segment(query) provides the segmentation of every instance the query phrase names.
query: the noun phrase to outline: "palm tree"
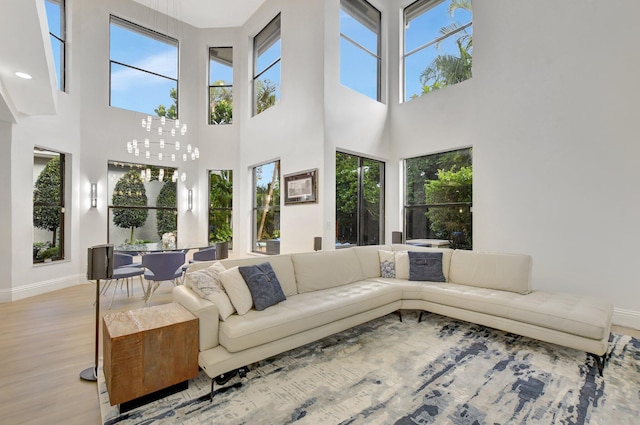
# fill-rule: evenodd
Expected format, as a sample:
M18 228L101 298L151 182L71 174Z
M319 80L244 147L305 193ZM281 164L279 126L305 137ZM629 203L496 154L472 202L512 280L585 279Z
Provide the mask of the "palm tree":
M425 93L464 81L472 77L472 34L468 34L465 27L456 22L454 22L440 29L442 36L441 41L449 35L456 33L460 34L456 40L456 44L459 52L459 56L449 54L439 55L435 58L430 65L426 67L420 77L420 81L423 87L423 93ZM448 10L451 17L453 17L456 10L461 9L472 13L472 0L451 0ZM439 42L435 46L438 50L440 43Z

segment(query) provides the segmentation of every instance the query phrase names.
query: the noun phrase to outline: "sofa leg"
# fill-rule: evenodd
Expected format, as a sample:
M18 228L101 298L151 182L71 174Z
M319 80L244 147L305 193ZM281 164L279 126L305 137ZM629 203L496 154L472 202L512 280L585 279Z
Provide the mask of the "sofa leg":
M214 392L214 384L223 385L225 384L235 376L238 375L242 378L246 376L249 370L247 366L242 366L241 368L235 369L231 371L217 376L211 380L211 391L210 398L213 402Z
M588 353L589 355L593 357L596 362L599 374L602 378L604 368L607 361L607 354L601 355L603 356L596 355L592 353Z
M422 323L421 322L423 316L423 312L420 312L419 316L418 323Z

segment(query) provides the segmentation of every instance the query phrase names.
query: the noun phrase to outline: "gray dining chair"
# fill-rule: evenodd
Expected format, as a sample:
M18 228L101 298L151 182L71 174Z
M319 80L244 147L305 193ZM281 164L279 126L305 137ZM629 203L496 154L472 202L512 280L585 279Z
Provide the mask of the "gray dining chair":
M122 289L122 284L126 284L128 298L133 291L133 288L130 289L131 279L136 276L140 276L140 285L144 294L145 290L142 278L144 271L141 267L136 265L133 261L133 257L127 254L115 252L113 255L114 268L112 278L106 281L102 291L104 295L112 283L114 284L113 291L109 306L110 310L119 284Z
M185 262L185 253L181 251L170 251L168 252L161 252L149 253L142 256L142 264L145 268L144 277L147 281L147 286L146 291L145 302L148 303L152 295L163 281L171 281L177 287L178 281L183 273L182 267Z
M183 284L184 282L184 275L191 264L203 261L212 261L217 259L217 251L215 246L211 246L213 247L208 247L199 249L198 251L194 252L193 256L191 260L189 260L189 264L185 264L182 269L183 273Z

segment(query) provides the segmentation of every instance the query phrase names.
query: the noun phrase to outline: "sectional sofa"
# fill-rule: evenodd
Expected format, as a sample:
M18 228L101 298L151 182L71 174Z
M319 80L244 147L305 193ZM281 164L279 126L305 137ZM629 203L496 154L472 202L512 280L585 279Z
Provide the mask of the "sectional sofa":
M184 285L174 288L173 298L199 318L199 365L212 379L212 397L214 379L224 383L223 378L239 368L393 312L408 309L427 311L587 352L594 356L601 374L606 358L613 308L608 302L577 294L533 290L531 281L532 257L525 255L487 253L459 250L418 247L394 244L315 252L196 263L189 267ZM240 271L257 271L258 289L269 287L277 280L275 295L254 293ZM272 272L264 273L264 262Z

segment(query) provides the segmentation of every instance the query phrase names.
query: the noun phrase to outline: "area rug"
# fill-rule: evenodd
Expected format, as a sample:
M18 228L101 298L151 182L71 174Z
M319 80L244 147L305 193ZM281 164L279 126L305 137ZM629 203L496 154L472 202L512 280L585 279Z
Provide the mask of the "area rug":
M110 406L102 372L98 386L102 416L104 424L404 424L623 424L639 423L640 411L640 340L612 333L610 345L611 357L601 378L592 358L583 352L428 313L419 324L416 312L403 312L403 321L392 314L252 365L246 378L235 377L223 387L218 386L212 403L209 398L210 381L203 372L182 392L119 415L117 407Z

